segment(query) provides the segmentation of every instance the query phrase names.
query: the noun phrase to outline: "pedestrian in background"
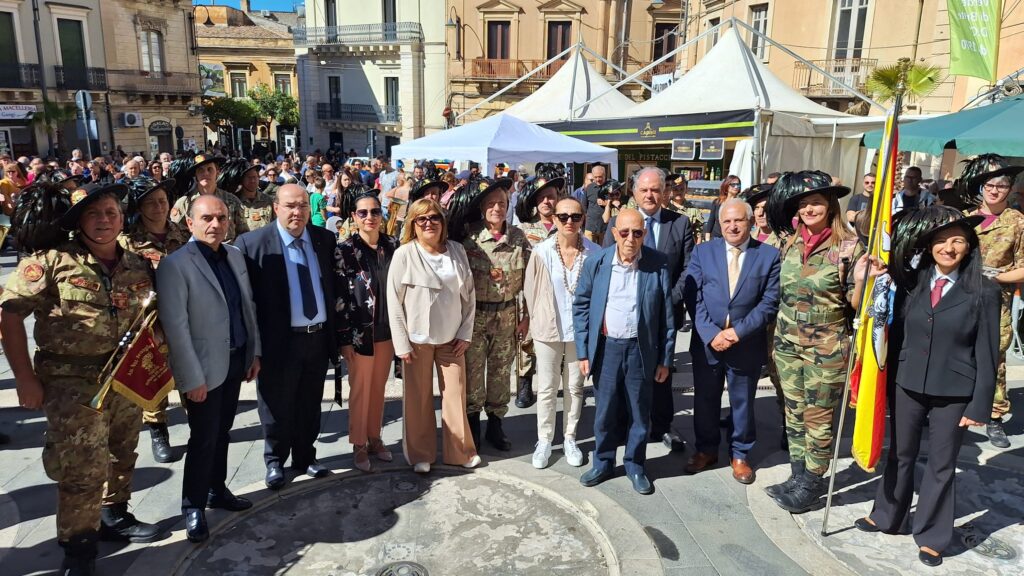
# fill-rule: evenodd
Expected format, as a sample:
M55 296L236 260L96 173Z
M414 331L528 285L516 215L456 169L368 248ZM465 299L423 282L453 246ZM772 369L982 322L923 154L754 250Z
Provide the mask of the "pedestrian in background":
M741 191L742 185L738 176L733 175L729 175L721 183L718 196L713 202L704 232L705 240L722 236L721 230L719 224L718 211L721 205L728 199L737 197Z

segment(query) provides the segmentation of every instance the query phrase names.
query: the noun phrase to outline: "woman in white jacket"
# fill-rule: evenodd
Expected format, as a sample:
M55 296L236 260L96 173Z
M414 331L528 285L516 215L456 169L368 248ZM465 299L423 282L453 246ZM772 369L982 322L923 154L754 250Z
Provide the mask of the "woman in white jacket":
M481 462L469 430L466 408L466 383L465 352L472 337L475 314L475 297L472 275L464 249L459 243L447 241L447 224L442 208L435 201L424 198L409 206L402 236L402 245L395 252L388 277L387 295L390 325L395 353L404 362L404 455L417 473L428 473L437 456L436 431L433 402L433 372L436 365L439 376L442 404L442 462L473 469Z
M585 375L581 373L575 348L572 312L574 293L584 261L588 256L600 250L600 246L583 237L584 211L580 202L571 196L560 200L555 207L557 233L535 246L527 268L524 289L526 302L531 318L530 331L534 341L537 363L537 404L538 438L532 460L537 469L546 468L551 454L557 410L556 403L558 387L563 386L563 448L567 462L573 466L583 465L583 455L576 443L576 430L583 404L583 384Z

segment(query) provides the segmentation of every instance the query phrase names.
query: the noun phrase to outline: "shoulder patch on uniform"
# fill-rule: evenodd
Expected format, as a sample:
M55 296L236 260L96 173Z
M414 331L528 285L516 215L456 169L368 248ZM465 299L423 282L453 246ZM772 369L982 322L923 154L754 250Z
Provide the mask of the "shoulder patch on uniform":
M86 289L94 292L99 291L101 286L99 282L93 281L81 276L70 278L69 283L77 287Z
M35 282L41 279L44 273L43 267L37 263L31 263L23 268L21 273L24 279L30 282Z
M152 285L150 281L145 280L130 285L129 288L132 292L146 291L150 290Z

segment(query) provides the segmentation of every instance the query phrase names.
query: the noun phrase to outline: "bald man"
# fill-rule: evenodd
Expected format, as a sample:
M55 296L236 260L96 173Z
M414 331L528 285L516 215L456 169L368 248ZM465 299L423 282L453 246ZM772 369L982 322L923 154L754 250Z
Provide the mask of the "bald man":
M670 386L669 371L674 352L675 336L668 257L644 243L646 233L643 216L632 208L620 212L611 230L615 243L585 261L578 283L573 308L575 343L583 374L593 374L596 404L594 428L595 448L592 469L581 477L581 483L589 488L612 477L618 445L625 443L624 468L635 490L642 495L652 494L653 488L644 470L652 400L655 386Z

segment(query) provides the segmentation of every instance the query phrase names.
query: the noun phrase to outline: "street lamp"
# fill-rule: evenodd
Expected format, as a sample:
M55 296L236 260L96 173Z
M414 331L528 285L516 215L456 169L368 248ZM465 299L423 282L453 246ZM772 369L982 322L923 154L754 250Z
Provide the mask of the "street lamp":
M461 36L462 28L461 19L455 11L455 7L451 5L449 12L449 17L445 25L448 29L454 29L455 33L455 56L457 60L462 60L461 49ZM451 16L451 12L455 12L454 20Z

